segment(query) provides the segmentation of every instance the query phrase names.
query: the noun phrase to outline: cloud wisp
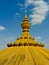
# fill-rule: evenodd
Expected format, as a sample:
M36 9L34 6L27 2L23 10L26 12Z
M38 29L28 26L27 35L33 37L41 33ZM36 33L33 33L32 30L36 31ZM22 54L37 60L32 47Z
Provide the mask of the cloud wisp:
M0 31L7 29L6 28L2 26L0 26Z
M42 37L39 36L35 37L36 42L37 41L40 41L42 39L40 38Z
M25 5L26 9L29 5L31 5L35 7L31 9L32 14L29 15L31 16L28 16L32 19L31 20L32 25L41 24L46 17L49 11L49 6L47 2L43 0L25 0Z
M38 39L42 39L41 38L40 36L38 36L34 38Z

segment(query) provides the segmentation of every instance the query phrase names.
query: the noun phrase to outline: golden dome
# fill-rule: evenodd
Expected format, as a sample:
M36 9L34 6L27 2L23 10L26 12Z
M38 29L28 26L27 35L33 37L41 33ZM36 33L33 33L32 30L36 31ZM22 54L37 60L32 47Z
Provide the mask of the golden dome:
M0 65L49 65L49 50L48 50L44 48L44 44L39 44L39 43L35 41L35 39L30 36L29 30L30 26L30 22L28 20L27 16L25 15L24 19L21 25L23 30L22 33L22 35L18 38L17 39L15 42L9 43L6 45L9 47L2 50L0 50ZM27 26L26 24L27 21ZM29 28L28 29L28 27L29 27Z
M49 51L42 47L28 46L17 46L15 47L9 47L5 49L0 51L0 65L49 65Z

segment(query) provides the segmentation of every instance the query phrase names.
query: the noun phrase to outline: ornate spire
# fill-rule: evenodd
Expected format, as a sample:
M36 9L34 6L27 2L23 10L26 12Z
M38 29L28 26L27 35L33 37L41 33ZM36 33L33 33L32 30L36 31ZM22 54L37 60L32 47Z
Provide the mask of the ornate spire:
M25 13L25 18L27 18L27 15Z
M24 16L24 20L28 20L28 18L26 14Z
M39 43L35 41L35 39L31 37L29 30L30 29L30 25L31 25L26 14L25 13L24 19L21 25L22 29L22 31L23 31L21 36L18 38L16 38L18 39L14 42L6 45L9 47L14 46L23 46L21 45L27 46L25 45L34 46L38 46L43 47L44 45L43 44L39 44Z
M21 25L24 32L25 31L29 31L30 25L31 25L26 14L25 13L24 19Z

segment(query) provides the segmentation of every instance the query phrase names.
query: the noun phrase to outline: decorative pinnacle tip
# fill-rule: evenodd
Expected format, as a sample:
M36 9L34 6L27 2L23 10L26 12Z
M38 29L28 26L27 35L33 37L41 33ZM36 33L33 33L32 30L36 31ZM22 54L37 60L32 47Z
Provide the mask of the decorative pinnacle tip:
M25 13L25 18L27 18L27 15Z

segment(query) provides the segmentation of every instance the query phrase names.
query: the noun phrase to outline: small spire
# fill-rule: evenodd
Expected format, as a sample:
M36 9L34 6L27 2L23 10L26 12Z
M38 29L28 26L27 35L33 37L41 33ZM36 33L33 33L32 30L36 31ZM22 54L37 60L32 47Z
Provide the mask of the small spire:
M27 18L27 15L25 13L25 18Z
M24 20L28 20L28 18L26 14L24 16Z

